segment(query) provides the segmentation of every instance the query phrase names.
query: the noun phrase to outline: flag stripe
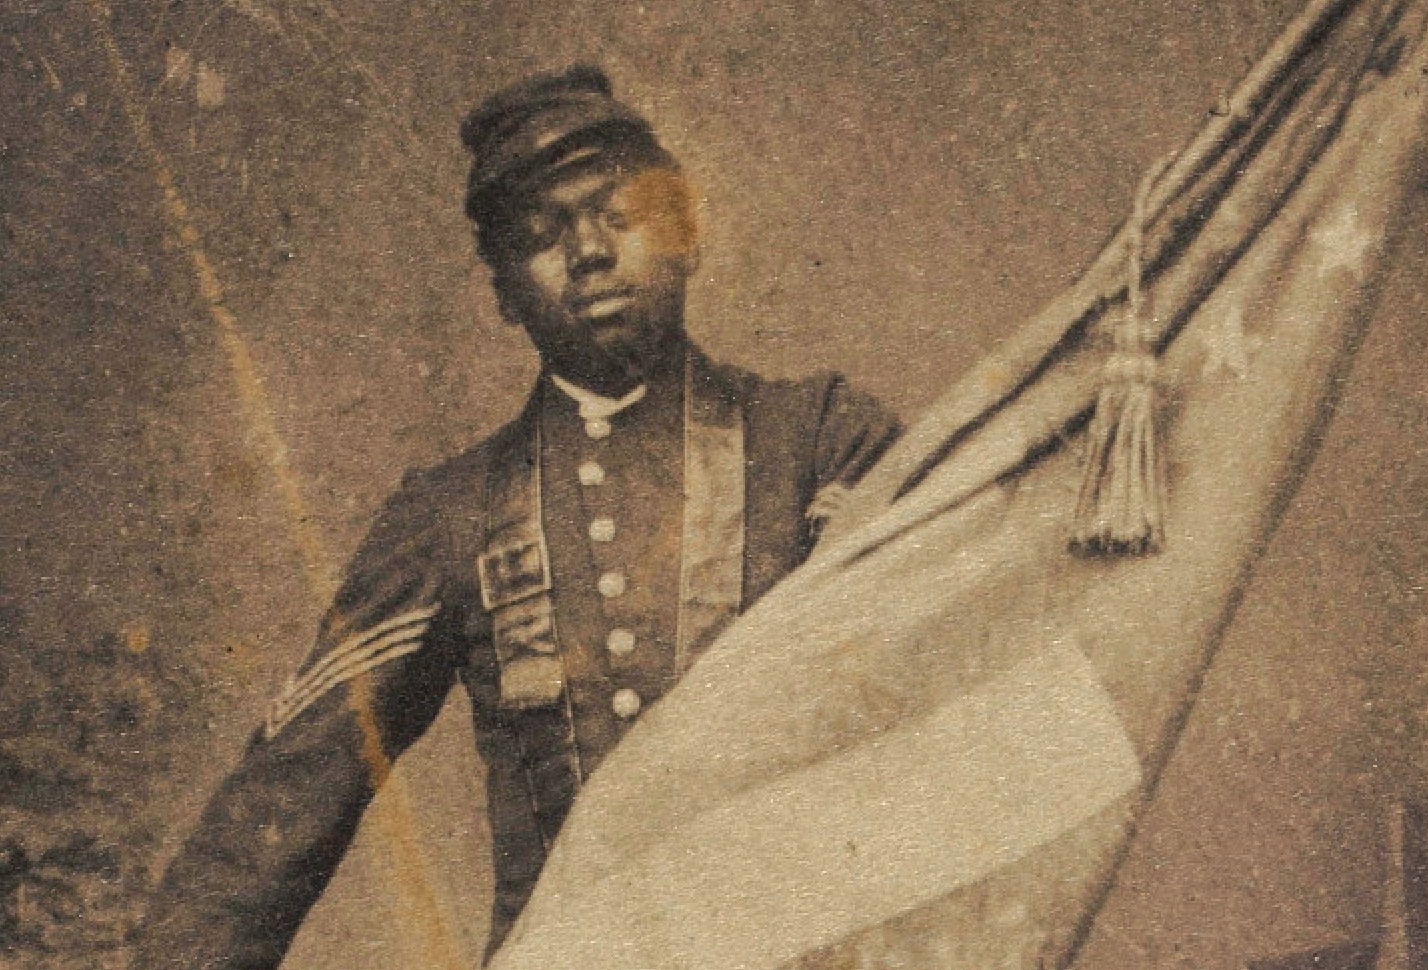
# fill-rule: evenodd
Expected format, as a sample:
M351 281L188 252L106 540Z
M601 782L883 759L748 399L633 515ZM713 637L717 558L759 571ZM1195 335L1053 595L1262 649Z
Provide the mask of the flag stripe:
M1065 644L1053 646L921 719L721 803L614 875L568 896L544 899L542 928L541 951L585 970L639 966L772 966L969 884L1049 842L1133 791L1140 778L1139 764L1109 698L1083 655ZM522 966L516 936L492 967ZM692 852L701 860L695 871L688 867ZM561 848L549 865L559 870Z

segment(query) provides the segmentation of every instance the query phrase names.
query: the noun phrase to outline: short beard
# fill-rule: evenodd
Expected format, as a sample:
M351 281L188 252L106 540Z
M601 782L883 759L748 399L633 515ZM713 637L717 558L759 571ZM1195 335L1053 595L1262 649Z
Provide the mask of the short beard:
M545 361L546 365L567 379L598 393L616 396L623 394L652 379L668 368L681 366L689 343L681 320L653 326L647 324L625 341L607 347L601 346L598 353L574 354L553 356Z

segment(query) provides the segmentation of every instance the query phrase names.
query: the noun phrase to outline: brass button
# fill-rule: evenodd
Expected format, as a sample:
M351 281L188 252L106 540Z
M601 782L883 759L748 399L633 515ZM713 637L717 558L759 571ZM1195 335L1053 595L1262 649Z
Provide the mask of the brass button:
M585 432L589 438L597 440L603 439L609 436L612 430L610 422L603 418L594 418L586 421L585 426Z
M596 486L602 484L605 479L605 472L602 466L594 461L586 461L579 466L578 475L580 483L585 486Z
M627 719L635 716L639 711L642 705L642 699L633 689L623 688L613 694L611 702L612 709L617 716Z
M589 526L589 535L592 541L601 543L613 541L616 530L614 519L607 517L600 517L593 520Z
M626 589L626 579L623 573L612 570L601 575L597 584L599 592L606 598L614 598L623 594Z
M635 649L636 637L629 629L617 628L608 633L606 643L607 649L613 654L617 656L627 655Z

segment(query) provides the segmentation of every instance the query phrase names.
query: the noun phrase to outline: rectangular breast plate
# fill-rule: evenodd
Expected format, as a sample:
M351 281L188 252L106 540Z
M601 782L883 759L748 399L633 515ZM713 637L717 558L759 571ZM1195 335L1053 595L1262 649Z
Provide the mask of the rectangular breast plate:
M488 479L489 523L487 544L476 561L482 604L492 614L494 647L499 668L501 708L514 711L560 704L565 690L565 673L557 636L552 595L552 572L542 524L539 467L539 434L515 444L514 448L494 456Z

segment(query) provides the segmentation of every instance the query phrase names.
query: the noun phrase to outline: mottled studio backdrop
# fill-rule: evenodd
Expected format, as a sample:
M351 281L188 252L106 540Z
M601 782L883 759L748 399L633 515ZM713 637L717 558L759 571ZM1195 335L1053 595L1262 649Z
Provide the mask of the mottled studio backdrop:
M714 355L782 375L838 367L912 416L982 352L1071 281L1127 212L1141 170L1188 137L1299 5L1291 0L902 0L551 1L532 0L131 0L119 3L0 0L0 909L0 965L82 967L109 962L144 890L280 685L305 653L332 574L402 470L460 448L512 416L534 371L534 356L496 314L459 208L465 162L455 133L464 109L531 70L596 59L685 161L704 200L704 261L694 293L690 328ZM1329 944L1371 932L1377 918L1382 793L1421 786L1428 651L1423 607L1428 568L1426 231L1414 229L1320 457L1256 578L1087 958L1105 966L1233 968L1246 958ZM479 945L488 905L479 773L455 710L408 764L424 851L442 886L441 917ZM289 967L401 966L399 884L369 840L322 905Z

